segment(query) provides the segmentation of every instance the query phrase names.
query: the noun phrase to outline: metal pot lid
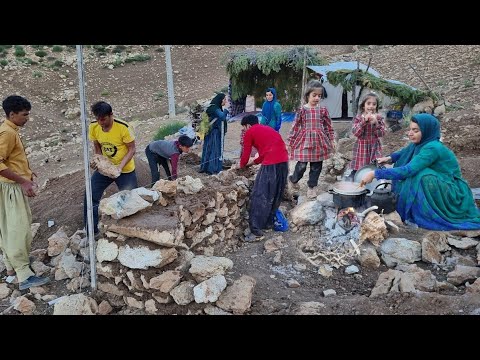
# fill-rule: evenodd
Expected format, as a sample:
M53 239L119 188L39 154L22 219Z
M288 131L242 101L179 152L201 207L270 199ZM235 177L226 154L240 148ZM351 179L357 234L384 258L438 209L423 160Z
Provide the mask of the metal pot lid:
M364 176L369 172L381 168L376 166L372 164L368 165L366 165L359 169L355 174L354 178L354 182L360 183ZM365 188L372 192L381 184L386 183L391 183L391 180L377 179L372 179L374 180L370 183L365 185Z
M343 181L342 182L338 182L334 184L333 189L334 192L339 194L342 195L361 195L367 193L368 191L369 190L364 187L360 187L360 183L355 182L351 182Z

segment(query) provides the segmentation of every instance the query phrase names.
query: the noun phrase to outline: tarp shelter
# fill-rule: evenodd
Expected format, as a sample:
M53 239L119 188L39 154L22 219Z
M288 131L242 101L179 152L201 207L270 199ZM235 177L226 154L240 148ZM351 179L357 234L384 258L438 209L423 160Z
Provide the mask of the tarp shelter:
M344 91L342 85L334 86L328 82L326 74L331 71L344 70L356 70L358 62L354 61L348 62L337 62L322 66L311 65L306 67L314 72L323 75L323 85L325 88L328 95L327 98L323 99L321 104L326 107L329 112L331 118L350 118L354 116L354 112L352 110L352 91ZM376 92L379 96L383 109L388 108L395 100L384 94ZM367 72L377 77L381 77L380 73L373 68L369 67ZM358 66L360 70L367 71L367 65L360 63ZM365 87L362 91L362 96L372 90ZM385 80L392 83L407 85L395 80ZM356 96L358 96L361 86L356 86Z

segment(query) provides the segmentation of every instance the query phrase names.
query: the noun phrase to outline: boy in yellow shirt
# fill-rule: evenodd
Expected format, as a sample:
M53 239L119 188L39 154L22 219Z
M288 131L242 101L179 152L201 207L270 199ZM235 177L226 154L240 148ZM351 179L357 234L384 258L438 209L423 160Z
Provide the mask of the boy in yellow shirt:
M107 187L113 182L115 182L119 190L131 190L138 187L137 179L135 171L135 165L133 157L135 153L135 136L132 128L127 122L114 118L111 105L103 101L99 101L91 106L91 110L96 120L89 125L89 140L93 141L95 154L100 154L109 159L112 163L118 167L121 172L120 176L114 179L103 175L96 170L91 178L92 190L92 197L94 228L95 235L99 235L98 224L98 209L101 198ZM87 228L87 213L86 194L84 200L84 220L85 228Z

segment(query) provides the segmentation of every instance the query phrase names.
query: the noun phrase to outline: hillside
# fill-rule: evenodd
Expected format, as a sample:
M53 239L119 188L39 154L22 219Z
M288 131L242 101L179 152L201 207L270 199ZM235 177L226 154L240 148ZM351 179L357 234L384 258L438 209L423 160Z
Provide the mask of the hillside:
M38 197L31 199L33 219L41 224L33 244L33 250L48 247L47 239L61 226L68 226L71 233L82 227L84 182L83 173L83 154L75 48L71 46L22 46L24 56L15 56L20 53L19 46L0 45L0 98L15 94L27 97L33 105L30 121L21 132L32 169L38 174L43 189ZM421 89L428 87L441 94L445 101L447 112L441 119L443 140L455 153L460 161L464 177L472 187L480 187L480 89L480 45L369 45L311 45L328 61L360 61L366 64L371 55L371 65L386 78L398 80ZM84 48L87 108L95 101L104 100L112 104L114 115L135 124L137 139L137 159L144 159L144 148L152 139L159 126L168 122L167 82L165 67L165 53L162 45L97 45ZM247 48L262 49L280 48L287 46L247 45L174 45L171 52L174 75L174 88L178 120L186 120L188 105L196 100L210 98L228 85L228 78L221 60L228 52ZM376 303L368 303L363 296L369 292L377 279L380 269L354 279L342 273L325 282L341 294L350 297L342 306L342 300L328 299L322 313L393 313L407 314L456 313L460 309L471 310L478 307L478 299L466 298L452 301L447 298L458 290L448 290L442 297L443 307L431 306L438 301L431 293L424 304L419 304L417 299L399 295L392 298L382 298ZM265 273L270 270L272 257L258 256L263 250L263 245L256 243L232 255L238 264L237 272L246 273L254 264L259 279L257 298L274 298L271 302L258 300L253 308L255 314L290 313L290 307L308 299L320 297L325 284L315 271L304 275L302 287L294 291ZM406 143L404 130L387 134L384 139L385 154ZM137 165L140 186L151 181L148 166L138 160ZM227 135L227 147L238 148L238 129L232 124ZM285 255L286 261L295 262L295 251L291 248ZM294 242L301 233L287 232L284 237ZM194 173L191 167L184 163L179 173ZM420 237L425 233L408 230L405 236ZM48 220L55 220L55 226L49 229L46 225ZM63 284L54 286L60 293L64 288ZM286 127L281 131L284 136L289 131ZM417 68L418 76L410 66ZM276 296L271 289L279 290ZM466 293L464 286L459 293ZM50 313L44 307L42 313Z

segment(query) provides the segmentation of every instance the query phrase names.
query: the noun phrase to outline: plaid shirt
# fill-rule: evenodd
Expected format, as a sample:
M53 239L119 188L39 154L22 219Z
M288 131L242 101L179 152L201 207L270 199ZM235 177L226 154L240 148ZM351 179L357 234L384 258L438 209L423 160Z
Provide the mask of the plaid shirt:
M289 135L287 142L290 148L290 159L302 162L317 162L325 160L329 158L332 151L332 145L335 139L335 135L329 115L328 110L324 107L319 106L312 108L304 106L297 111L294 122Z
M366 165L370 164L375 159L382 156L382 146L380 138L384 136L386 127L383 118L379 115L377 115L377 124L373 125L365 122L361 115L357 115L354 119L352 131L357 140L353 147L353 157L350 166L352 170L357 170Z

